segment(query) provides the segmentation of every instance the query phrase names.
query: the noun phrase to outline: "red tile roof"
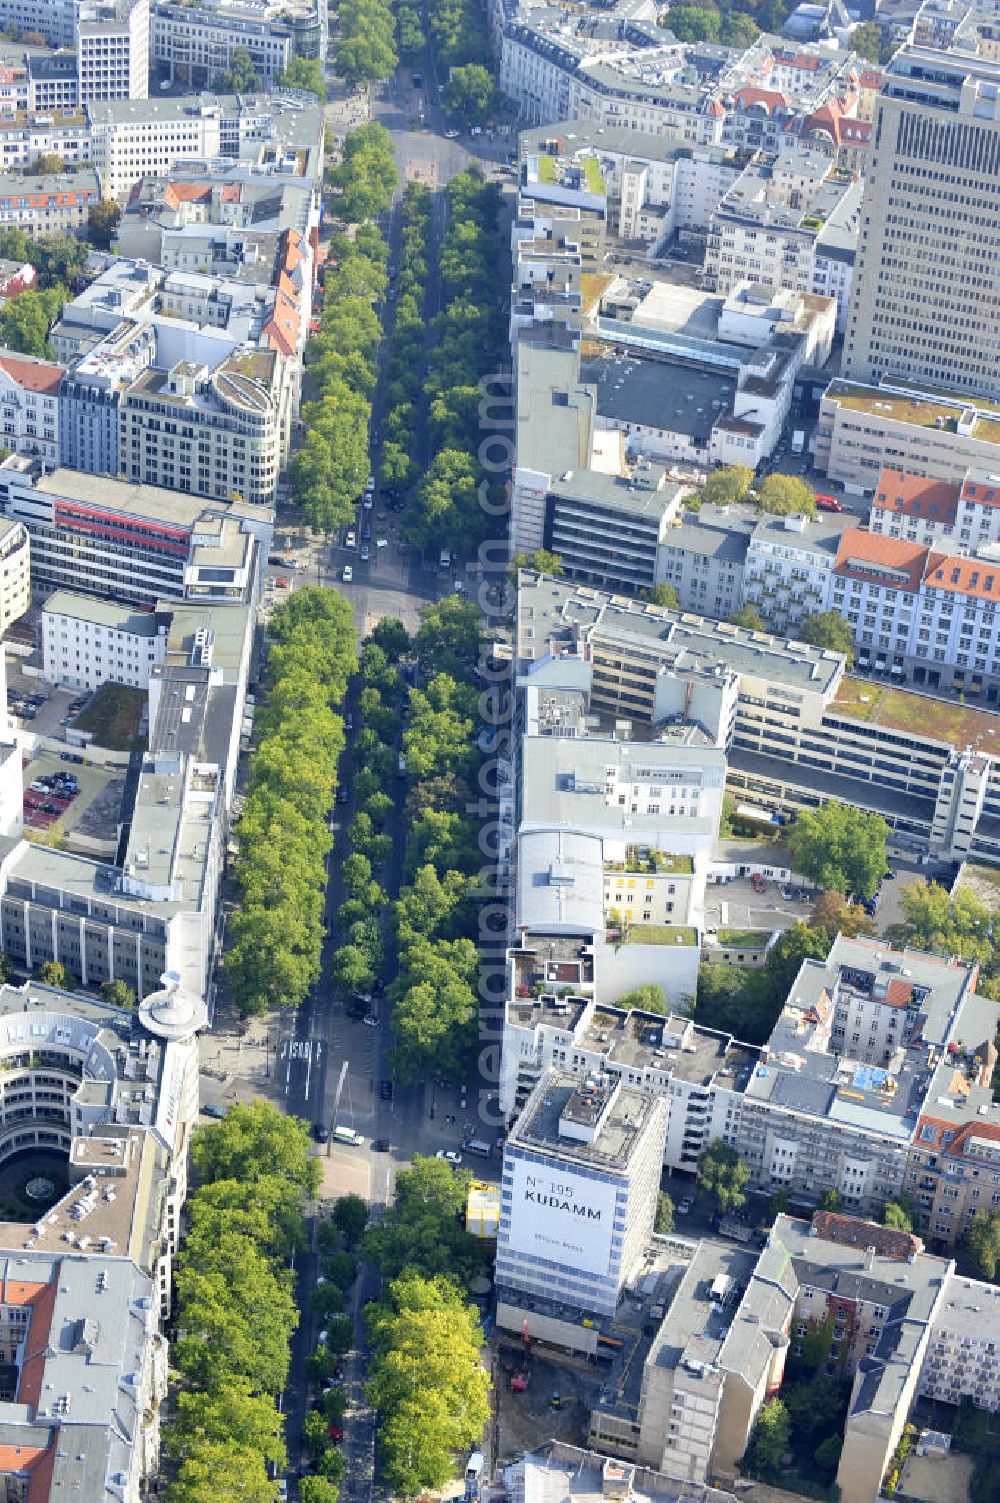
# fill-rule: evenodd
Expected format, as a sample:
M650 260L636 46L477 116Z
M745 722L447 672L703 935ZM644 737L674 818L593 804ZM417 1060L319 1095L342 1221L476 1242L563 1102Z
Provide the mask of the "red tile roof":
M737 91L735 97L738 103L744 108L748 108L756 104L763 104L771 115L775 110L788 108L788 100L784 94L776 91L750 87L743 87Z
M995 505L1000 506L1000 477L991 476L986 479L971 479L967 476L961 488L962 497L981 505Z
M63 367L52 363L36 361L0 351L0 366L17 384L25 389L54 396L58 394L60 382L65 372Z
M928 550L920 545L851 528L842 533L835 565L835 573L849 577L916 592L921 582Z
M866 1250L871 1246L879 1256L902 1262L907 1261L923 1248L922 1240L915 1235L885 1227L863 1219L827 1211L816 1211L812 1217L811 1226L815 1235L826 1241L839 1245L856 1247Z
M993 601L1000 600L1000 565L985 562L981 559L935 553L929 556L924 579L928 587Z
M958 483L941 481L886 468L881 473L874 493L873 508L883 509L909 517L952 525L956 518L960 487Z
M956 1126L954 1119L949 1120L926 1115L919 1117L913 1141L914 1146L955 1156L964 1156L975 1152L970 1140L977 1138L1000 1144L1000 1124L981 1120L963 1122ZM948 1133L951 1137L944 1141Z

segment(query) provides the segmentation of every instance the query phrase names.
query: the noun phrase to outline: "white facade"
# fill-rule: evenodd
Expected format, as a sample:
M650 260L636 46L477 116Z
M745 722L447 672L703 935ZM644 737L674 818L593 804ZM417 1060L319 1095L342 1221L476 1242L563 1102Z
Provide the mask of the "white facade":
M92 111L92 163L99 173L106 195L116 199L127 193L134 183L147 176L167 176L178 159L189 157L218 157L222 151L222 110L218 105L194 103L178 109L176 101L170 101L168 107L160 101L139 101L129 109Z
M0 632L5 632L9 626L27 612L31 603L30 542L27 530L21 522L0 521Z
M149 50L149 0L95 0L80 7L78 27L77 49L80 104L108 100L141 100L148 96Z
M42 614L43 675L47 681L76 689L96 690L103 682L110 681L145 690L153 667L164 661L168 631L167 622L153 613L138 612L86 596L59 591L46 601Z
M61 365L0 350L0 443L20 454L36 455L52 466L59 462L59 390L64 371Z

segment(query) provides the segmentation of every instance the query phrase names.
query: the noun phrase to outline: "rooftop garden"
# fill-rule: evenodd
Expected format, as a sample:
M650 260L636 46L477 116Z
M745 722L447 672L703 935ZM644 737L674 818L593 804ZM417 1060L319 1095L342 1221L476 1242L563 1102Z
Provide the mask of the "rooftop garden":
M625 862L606 862L606 870L648 875L693 875L693 859L689 856L672 854L644 846L627 846Z
M596 195L605 194L605 184L598 160L593 156L585 156L580 159L580 164L582 168L587 189L591 193Z
M853 719L913 733L963 747L968 745L987 751L1000 751L1000 716L954 700L936 697L852 677L846 675L827 711Z
M556 167L556 160L551 154L541 151L538 155L538 180L542 183L553 185L557 182Z
M633 922L622 937L622 943L670 946L698 946L698 935L696 929L692 927Z
M108 680L99 688L87 707L75 720L73 729L91 736L97 744L110 750L123 751L139 750L138 732L146 697L142 691Z
M719 944L725 948L743 950L761 950L766 947L770 939L770 932L766 930L754 929L729 929L718 929L717 937Z

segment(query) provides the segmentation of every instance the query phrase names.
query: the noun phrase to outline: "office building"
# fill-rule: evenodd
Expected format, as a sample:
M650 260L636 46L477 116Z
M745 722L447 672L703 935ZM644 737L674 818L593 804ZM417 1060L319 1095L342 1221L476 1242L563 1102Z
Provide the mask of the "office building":
M3 445L18 454L38 457L49 464L58 464L60 438L59 415L59 390L65 371L60 364L0 349L0 423Z
M81 106L96 101L145 99L148 93L150 8L149 0L78 0L76 38L79 88L78 101Z
M1000 468L1000 410L976 396L951 396L893 384L869 386L835 379L822 396L814 446L815 466L854 494L873 492L886 466L911 474L946 481L961 480L971 466L995 474Z
M274 350L260 349L231 355L213 371L204 364L180 361L170 370L149 369L127 388L122 397L120 411L121 473L138 484L167 486L190 494L265 506L273 504L281 456L279 403L274 388L278 355Z
M637 727L696 726L727 754L727 787L766 806L787 811L813 807L831 796L881 814L899 833L948 860L971 854L993 860L1000 854L994 821L1000 812L1000 771L992 755L1000 721L989 710L847 675L842 657L719 622L672 613L568 582L521 573L514 652L516 671L526 687L536 676L549 693L560 686L583 694L588 712L629 720Z
M866 180L856 275L844 352L844 373L853 381L869 385L913 382L993 400L1000 398L1000 332L993 308L1000 286L997 227L1000 215L1000 62L963 51L945 52L911 44L898 51L888 67L877 105L873 157Z
M198 498L157 486L137 485L62 468L46 474L41 464L12 455L0 465L0 515L24 524L32 543L32 578L39 593L64 588L135 605L151 605L159 598L181 600L193 595L221 601L248 602L255 596L261 556L266 555L272 531L271 514L238 502L210 504Z
M317 180L322 178L324 142L322 107L314 98L290 91L269 94L219 95L205 93L192 97L166 97L94 102L87 108L91 124L91 157L107 196L121 199L142 178L168 175L179 160L206 162L223 156L263 171Z
M191 91L215 87L232 67L234 51L241 49L249 55L259 84L274 84L294 55L294 34L291 25L281 22L277 8L263 7L255 11L245 7L219 5L192 10L189 6L164 0L152 5L150 28L151 60L175 83L184 83Z
M0 1159L37 1148L66 1152L70 1189L31 1226L0 1222L0 1353L5 1367L0 1474L6 1497L50 1502L69 1494L138 1503L159 1471L160 1413L167 1393L168 1351L159 1323L169 1315L171 1264L178 1243L192 1128L197 1120L199 1072L196 1033L208 1022L205 1005L166 976L133 1014L34 982L0 988L0 1055L4 1064L0 1109Z
M505 1146L495 1276L498 1294L498 1323L520 1331L524 1318L521 1305L525 1297L606 1315L614 1314L621 1288L638 1262L652 1232L659 1188L666 1112L664 1103L648 1093L608 1079L586 1079L553 1072L540 1081L510 1133Z

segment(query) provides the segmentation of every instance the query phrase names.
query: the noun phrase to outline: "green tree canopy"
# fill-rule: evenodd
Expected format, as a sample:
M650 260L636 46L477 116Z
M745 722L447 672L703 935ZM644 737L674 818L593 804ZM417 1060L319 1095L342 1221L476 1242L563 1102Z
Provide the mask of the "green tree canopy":
M132 1010L136 1007L137 999L135 991L120 979L104 982L99 989L102 1000L111 1005L126 1010Z
M980 1213L969 1223L961 1244L961 1260L963 1265L973 1276L995 1283L1000 1281L1000 1210Z
M405 1269L413 1269L429 1278L444 1271L465 1282L483 1270L483 1252L478 1242L465 1231L464 1220L466 1197L471 1175L464 1171L456 1172L444 1161L415 1155L412 1167L397 1173L395 1205L387 1210L380 1221L367 1228L362 1244L364 1257L378 1266L384 1278L395 1278Z
M624 994L617 999L615 1006L624 1009L636 1009L665 1016L669 1013L669 1003L662 987L654 983L647 983Z
M381 1412L380 1445L384 1478L396 1494L406 1497L442 1487L452 1474L455 1456L479 1440L489 1414L489 1379L480 1359L482 1332L476 1312L467 1304L455 1285L445 1278L429 1279L411 1272L391 1283L387 1298L370 1310L369 1326L374 1353L368 1390L369 1402Z
M178 1461L201 1451L205 1445L231 1442L240 1448L252 1451L279 1468L285 1467L284 1420L269 1396L254 1393L246 1379L233 1377L218 1391L204 1393L179 1389L176 1401L176 1417L170 1432L170 1452Z
M426 606L420 611L421 625L412 642L424 673L444 673L456 678L465 676L478 659L480 642L480 617L476 605L455 595L446 595L439 601Z
M669 1235L674 1229L674 1220L675 1208L672 1198L665 1192L661 1191L658 1196L654 1227L656 1233L662 1235Z
M0 344L9 349L40 358L54 358L54 351L48 340L49 329L59 315L67 297L66 288L54 287L43 291L27 290L7 300L0 312Z
M736 1210L746 1202L745 1189L750 1177L749 1168L740 1158L736 1150L720 1139L714 1139L698 1158L698 1181L699 1189L712 1195L720 1211Z
M744 500L754 481L754 472L752 468L742 465L733 465L717 468L709 474L701 491L702 502L721 506L727 506Z
M254 63L247 49L243 47L235 47L231 55L229 69L220 75L219 88L226 93L249 93L259 89L260 81Z
M303 1120L285 1115L269 1102L257 1098L249 1103L237 1103L230 1108L225 1119L200 1130L195 1136L192 1148L193 1161L199 1177L204 1180L235 1179L248 1183L263 1174L286 1179L311 1196L319 1186L320 1166L311 1153L308 1126Z
M291 58L288 64L279 77L279 82L282 86L296 89L311 93L321 100L326 100L326 88L323 72L323 66L320 60L297 55Z
M667 25L679 41L690 43L704 40L715 41L719 39L721 24L721 17L718 10L687 5L671 5L667 17Z
M829 800L817 809L802 812L788 831L787 844L796 870L825 888L853 892L866 899L872 897L886 869L886 842L889 827L881 816L870 814L852 806Z
M746 604L730 618L731 623L749 630L761 632L766 630L766 623L758 611L751 604Z
M850 35L849 48L859 56L876 65L880 64L883 47L882 31L877 22L870 20L855 26Z
M823 649L843 653L850 665L854 657L854 633L848 621L837 611L831 610L808 616L797 629L796 634L800 640Z
M656 584L651 588L641 592L641 598L660 607L672 610L680 610L680 600L676 587L668 583L662 582Z
M496 87L489 69L477 63L470 63L453 68L444 92L444 101L446 109L461 115L472 125L481 125L487 120L494 105Z
M89 208L87 237L91 244L100 249L110 249L113 240L121 219L121 206L112 199L105 199Z
M757 501L762 511L783 515L801 513L811 518L816 514L815 493L800 477L776 473L766 475L757 488Z
M755 1475L767 1476L781 1472L782 1456L787 1451L791 1435L791 1423L787 1408L780 1398L773 1398L766 1401L759 1412L757 1423L748 1449L742 1463L743 1469Z
M235 1503L275 1503L275 1484L270 1480L260 1453L227 1439L204 1440L190 1448L168 1489L169 1503L217 1503L224 1498Z
M565 572L563 562L558 555L542 548L516 553L511 559L507 572L508 577L512 582L516 582L518 572L523 569L560 578Z

